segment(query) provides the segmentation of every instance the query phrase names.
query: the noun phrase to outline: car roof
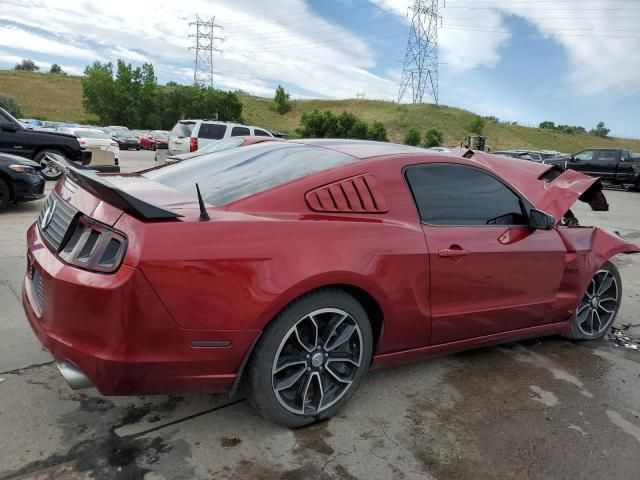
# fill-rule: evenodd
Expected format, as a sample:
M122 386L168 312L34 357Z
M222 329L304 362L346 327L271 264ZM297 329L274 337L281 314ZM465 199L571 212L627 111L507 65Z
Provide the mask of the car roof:
M302 139L300 140L291 140L295 143L300 143L330 149L336 151L361 159L382 156L411 153L431 154L435 154L435 152L422 148L405 145L383 142L360 140L330 139Z

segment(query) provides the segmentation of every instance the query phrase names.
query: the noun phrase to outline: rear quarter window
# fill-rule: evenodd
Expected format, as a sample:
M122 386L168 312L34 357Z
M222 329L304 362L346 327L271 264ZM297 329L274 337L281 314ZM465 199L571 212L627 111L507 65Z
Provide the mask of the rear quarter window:
M184 162L174 164L144 173L145 177L195 197L195 183L198 183L204 200L213 205L223 205L257 193L306 176L316 172L359 161L355 157L324 148L306 145L275 142L266 142L203 155Z
M210 124L202 123L198 132L198 138L211 139L219 140L223 138L227 129L227 125L219 124Z
M254 135L257 136L264 136L268 137L272 136L267 132L263 130L259 129L254 129Z

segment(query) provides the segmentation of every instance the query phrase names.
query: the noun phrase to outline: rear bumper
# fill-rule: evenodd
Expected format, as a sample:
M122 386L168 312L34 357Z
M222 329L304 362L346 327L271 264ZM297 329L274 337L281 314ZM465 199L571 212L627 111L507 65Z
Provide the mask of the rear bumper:
M23 281L22 301L27 320L38 338L58 362L71 364L104 395L127 395L193 392L224 393L231 389L238 371L258 332L248 331L198 331L181 329L172 319L140 270L124 265L113 276L83 271L65 264L42 243L36 227L32 226L28 232L28 267ZM212 348L193 347L192 343L204 341L228 346Z

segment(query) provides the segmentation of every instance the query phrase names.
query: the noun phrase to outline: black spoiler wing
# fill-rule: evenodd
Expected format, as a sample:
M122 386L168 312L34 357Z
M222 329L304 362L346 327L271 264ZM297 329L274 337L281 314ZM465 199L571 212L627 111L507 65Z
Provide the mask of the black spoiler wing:
M126 211L136 217L145 220L164 220L182 217L181 215L140 199L118 188L103 177L97 175L97 172L92 169L75 164L59 154L47 152L46 157L58 165L61 169L69 178L94 195L110 204Z

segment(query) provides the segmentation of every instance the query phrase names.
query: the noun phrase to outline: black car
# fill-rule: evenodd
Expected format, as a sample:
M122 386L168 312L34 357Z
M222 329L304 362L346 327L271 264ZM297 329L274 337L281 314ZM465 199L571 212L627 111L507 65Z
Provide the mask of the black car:
M637 189L640 189L640 156L628 150L622 149L601 149L595 148L581 151L572 155L554 157L544 160L544 163L555 165L563 169L569 169L579 171L588 175L599 178L604 182L615 185Z
M39 164L35 162L16 155L6 154L0 153L0 210L6 208L9 203L15 203L36 200L44 197L44 192L45 180L40 172L41 168Z
M25 129L16 119L0 107L0 153L7 153L24 157L36 161L42 168L42 175L48 180L55 180L60 177L62 173L58 166L46 158L46 153L58 153L73 161L86 165L91 162L91 152L81 148L78 139L74 136L55 132Z
M112 137L118 144L120 150L127 150L131 149L140 150L140 145L137 137L128 131L113 131Z

